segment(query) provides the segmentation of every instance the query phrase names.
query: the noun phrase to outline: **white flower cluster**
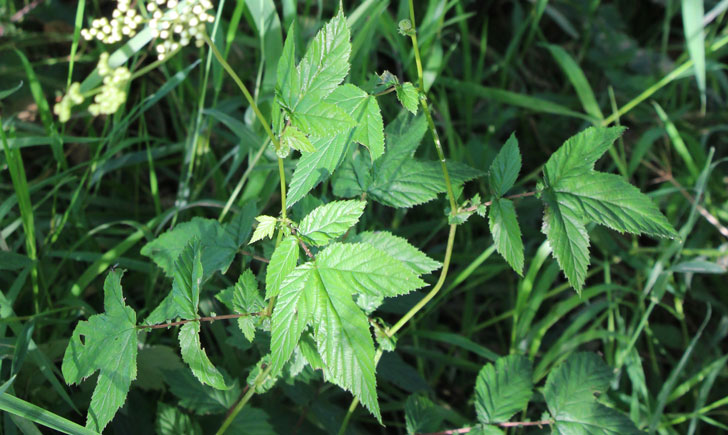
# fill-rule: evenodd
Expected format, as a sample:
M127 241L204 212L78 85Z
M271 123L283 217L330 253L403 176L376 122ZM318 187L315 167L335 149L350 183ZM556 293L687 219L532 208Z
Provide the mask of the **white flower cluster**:
M135 35L143 20L142 16L138 14L136 9L131 6L131 0L117 0L117 8L113 11L111 21L104 17L92 21L91 28L81 30L82 37L86 40L91 40L95 38L105 43L110 44L120 42L123 37L130 37Z
M171 0L151 0L147 5L147 11L153 15L149 23L153 36L162 40L156 46L158 59L162 60L170 53L181 47L187 46L194 39L196 46L201 47L204 43L203 35L205 31L205 25L214 21L214 15L210 13L213 6L211 0L189 0L185 1ZM159 8L166 5L169 10L165 13Z
M109 53L102 53L97 66L97 71L103 78L103 85L100 92L94 98L94 103L88 107L89 112L95 116L102 114L114 114L118 109L126 100L126 87L128 82L131 78L131 72L125 67L120 67L113 69L108 65Z
M84 100L84 98L80 91L80 83L75 82L71 84L67 93L59 103L55 104L54 108L54 112L59 118L60 122L64 123L70 120L71 110L74 106L82 104Z

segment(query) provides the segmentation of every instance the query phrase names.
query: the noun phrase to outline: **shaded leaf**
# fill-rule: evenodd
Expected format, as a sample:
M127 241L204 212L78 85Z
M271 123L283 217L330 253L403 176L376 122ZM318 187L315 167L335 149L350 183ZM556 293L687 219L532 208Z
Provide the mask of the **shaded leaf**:
M486 424L506 422L515 414L526 407L532 395L533 384L532 379L533 374L531 362L525 357L521 355L511 355L497 359L495 364L486 364L481 370L478 375L475 388L476 396L475 406L480 423Z

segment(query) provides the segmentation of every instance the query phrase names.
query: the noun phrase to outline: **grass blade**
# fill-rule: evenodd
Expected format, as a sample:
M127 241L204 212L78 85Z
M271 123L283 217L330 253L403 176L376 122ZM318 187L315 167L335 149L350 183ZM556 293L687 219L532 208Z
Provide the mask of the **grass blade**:
M585 75L580 67L576 62L562 47L551 44L544 45L549 51L564 72L574 88L581 103L586 113L592 117L601 120L604 118L591 87Z
M688 51L693 64L695 76L700 93L701 105L701 113L705 113L706 103L706 71L705 48L705 34L703 24L704 9L703 0L682 0L682 14L683 28Z

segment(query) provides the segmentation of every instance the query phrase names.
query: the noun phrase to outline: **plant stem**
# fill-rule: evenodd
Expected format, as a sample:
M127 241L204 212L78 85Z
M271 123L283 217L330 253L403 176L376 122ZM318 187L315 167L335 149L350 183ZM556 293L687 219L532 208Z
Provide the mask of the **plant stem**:
M256 390L266 379L272 367L270 364L257 376L252 387L248 389L248 390L241 400L229 414L224 421L220 428L216 433L216 435L222 435L228 428L234 419L244 407L254 394Z
M142 68L135 72L131 75L130 82L140 77L153 70L170 59L177 53L182 49L179 46L177 49L165 55L163 59L159 60L159 59Z
M424 86L423 71L421 59L418 44L416 32L416 22L414 8L414 4L413 0L409 0L410 19L412 26L412 31L410 35L413 45L418 76L419 82L419 89L420 93L425 94Z
M513 427L540 426L550 425L554 423L552 420L542 420L530 422L532 421L511 422L495 423L492 425L503 427ZM453 429L439 432L427 433L419 434L422 435L449 435L469 433L477 427L466 427L468 428Z
M519 194L511 195L504 197L507 199L514 199L533 196L538 192L535 191L530 191L528 192L521 193ZM478 205L473 205L473 206L462 209L462 211L469 212L475 211L478 207ZM487 201L487 202L480 204L484 206L489 206L491 205L493 201Z
M287 214L286 209L287 209L286 202L286 181L283 160L282 158L278 157L278 164L280 180L281 207L281 215L284 220L287 218Z
M256 115L258 118L266 133L270 138L276 149L278 149L280 144L274 133L273 133L267 120L258 107L254 99L240 78L224 58L207 34L203 34L204 40L210 48L217 59L223 67L240 89Z
M265 316L266 314L263 310L263 312L234 314L229 314L217 316L202 317L195 319L190 319L167 323L148 325L137 325L137 329L161 329L170 327L183 325L187 323L196 322L211 322L219 320L234 319L251 316Z

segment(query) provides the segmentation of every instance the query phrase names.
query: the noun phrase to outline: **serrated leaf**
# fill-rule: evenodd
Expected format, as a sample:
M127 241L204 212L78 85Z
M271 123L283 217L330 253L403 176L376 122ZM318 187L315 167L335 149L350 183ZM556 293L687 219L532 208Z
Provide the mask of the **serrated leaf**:
M232 311L236 314L243 314L247 313L256 314L264 309L265 305L258 289L258 285L255 277L250 269L246 269L239 277L234 286L226 288L217 294L216 298L224 304ZM237 322L240 329L248 341L252 342L254 338L257 319L255 315L251 315L238 318Z
M412 83L408 82L404 82L403 84L395 86L395 90L397 98L404 108L416 116L418 107L418 97L419 93L416 87Z
M548 160L544 168L545 182L550 186L555 186L563 177L576 177L593 171L595 163L623 133L626 129L622 127L614 127L606 128L590 127L568 139Z
M491 190L494 196L499 198L505 194L514 185L521 168L521 155L518 146L518 142L515 134L512 134L498 153L490 166L489 175L489 182Z
M286 277L281 286L272 316L271 323L271 376L276 376L289 359L300 339L303 332L313 315L313 281L317 279L312 272L312 263L306 263L297 267Z
M256 435L269 435L277 433L277 432L273 425L271 424L269 415L264 410L250 406L246 406L233 420L229 428L229 433L235 434Z
M244 224L247 217L244 210L243 216L237 217L231 222L224 226L219 224L216 220L196 217L190 221L179 224L142 247L141 254L151 258L168 276L172 276L175 262L182 251L192 239L196 238L200 240L202 253L202 263L206 274L204 280L217 271L226 271L240 246L239 240L248 237L240 223Z
M330 276L325 280L314 269L315 280L313 279L315 293L314 332L317 347L325 366L325 374L328 381L332 382L349 391L381 422L381 416L377 399L374 355L375 351L367 317L352 300L350 289L341 283L333 281Z
M528 403L532 395L533 384L532 379L532 364L526 357L519 355L510 355L498 359L494 364L486 364L481 370L478 375L475 388L476 396L475 406L479 422L485 424L506 422L516 413L524 409Z
M504 198L493 200L490 209L489 222L490 230L492 235L498 252L520 276L522 275L524 260L524 249L519 226L515 209L512 201Z
M576 178L570 177L562 179L553 189L558 202L578 212L592 221L618 231L639 234L643 233L653 236L676 238L678 234L651 199L619 176L612 174L593 172L587 176Z
M254 219L257 214L257 209L254 202L250 201L244 206L240 212L233 216L231 220L223 226L223 229L226 237L232 241L236 247L236 250L247 242L252 232L252 227ZM203 270L205 267L205 249L203 246Z
M366 192L372 180L371 173L371 159L363 154L366 154L358 149L352 152L345 160L342 165L337 171L335 177L332 181L334 195L338 197L348 198L359 197L362 193Z
M294 126L288 126L284 132L280 139L281 146L285 147L289 147L301 152L314 152L315 149L306 135Z
M340 164L342 159L346 154L348 147L351 142L348 134L343 133L332 137L312 140L312 143L316 151L309 153L304 153L298 161L292 178L289 187L287 198L287 203L290 208L305 196L315 187L320 183L328 179Z
M133 309L125 305L121 286L122 270L116 270L109 273L104 283L104 313L91 316L88 320L79 322L74 331L63 358L62 371L66 383L75 384L92 375L95 371L99 370L98 380L92 396L87 416L86 427L100 433L112 419L115 414L125 401L132 380L136 378L137 339L136 314Z
M262 215L255 218L258 224L249 243L250 244L265 238L272 238L276 228L277 218L265 215Z
M181 326L179 333L179 338L182 360L188 364L192 372L199 381L205 384L221 390L231 388L225 384L223 376L215 367L209 359L201 345L199 334L200 330L200 326L199 322L190 322Z
M350 200L346 201L334 201L316 208L305 217L300 223L298 229L299 234L312 244L319 246L325 245L332 240L345 234L351 227L357 223L366 205L365 201Z
M419 395L410 395L405 402L405 420L407 433L411 435L422 433L428 433L435 432L440 429L441 424L444 419L444 414L441 409L432 402L429 398Z
M179 399L179 405L200 415L209 414L219 414L224 413L234 405L240 396L240 388L237 381L234 381L230 389L226 390L219 390L203 384L196 379L189 370L185 369L179 370L164 371L164 380L169 386L169 391Z
M640 433L632 421L619 411L607 407L597 402L595 398L596 394L605 392L612 376L611 370L596 354L582 352L573 354L564 363L552 370L547 379L544 391L544 395L549 411L556 422L555 428L558 433L568 434L577 433L625 434Z
M374 296L393 297L408 293L426 285L410 267L392 257L387 253L368 244L358 243L343 244L334 242L318 254L316 258L316 268L325 286L333 288L343 286L351 293L366 294Z
M281 242L271 256L270 262L267 267L266 274L266 300L275 297L279 294L280 288L283 281L296 266L300 254L297 239L293 236L287 236Z
M357 242L366 243L386 253L390 256L400 261L418 275L427 274L439 269L443 264L430 258L424 253L413 246L405 239L394 235L390 233L381 231L383 232L366 232L358 234L352 241Z
M447 191L440 163L435 161L423 162L412 159L406 159L397 167L387 171L377 170L368 191L372 198L385 205L398 208L407 208L434 200L439 194ZM460 184L481 176L482 172L463 164L456 162L446 162L450 178L451 184Z
M354 133L353 140L365 146L370 152L372 160L377 160L384 152L384 141L383 122L379 105L375 97L367 93L361 89L351 84L345 84L332 93L328 100L345 109L357 123L357 127Z
M299 74L296 65L295 49L296 29L294 20L289 27L282 52L281 57L278 61L277 70L276 94L278 99L286 105L294 102L300 89L300 83Z
M546 236L557 261L573 288L580 292L584 283L589 262L589 237L578 213L568 207L563 207L550 192L543 192L542 199L546 205L542 230Z
M291 114L291 121L294 126L299 128L303 132L317 138L323 138L333 136L349 130L357 125L356 121L343 109L331 102L327 101L304 101L297 106L296 111Z

